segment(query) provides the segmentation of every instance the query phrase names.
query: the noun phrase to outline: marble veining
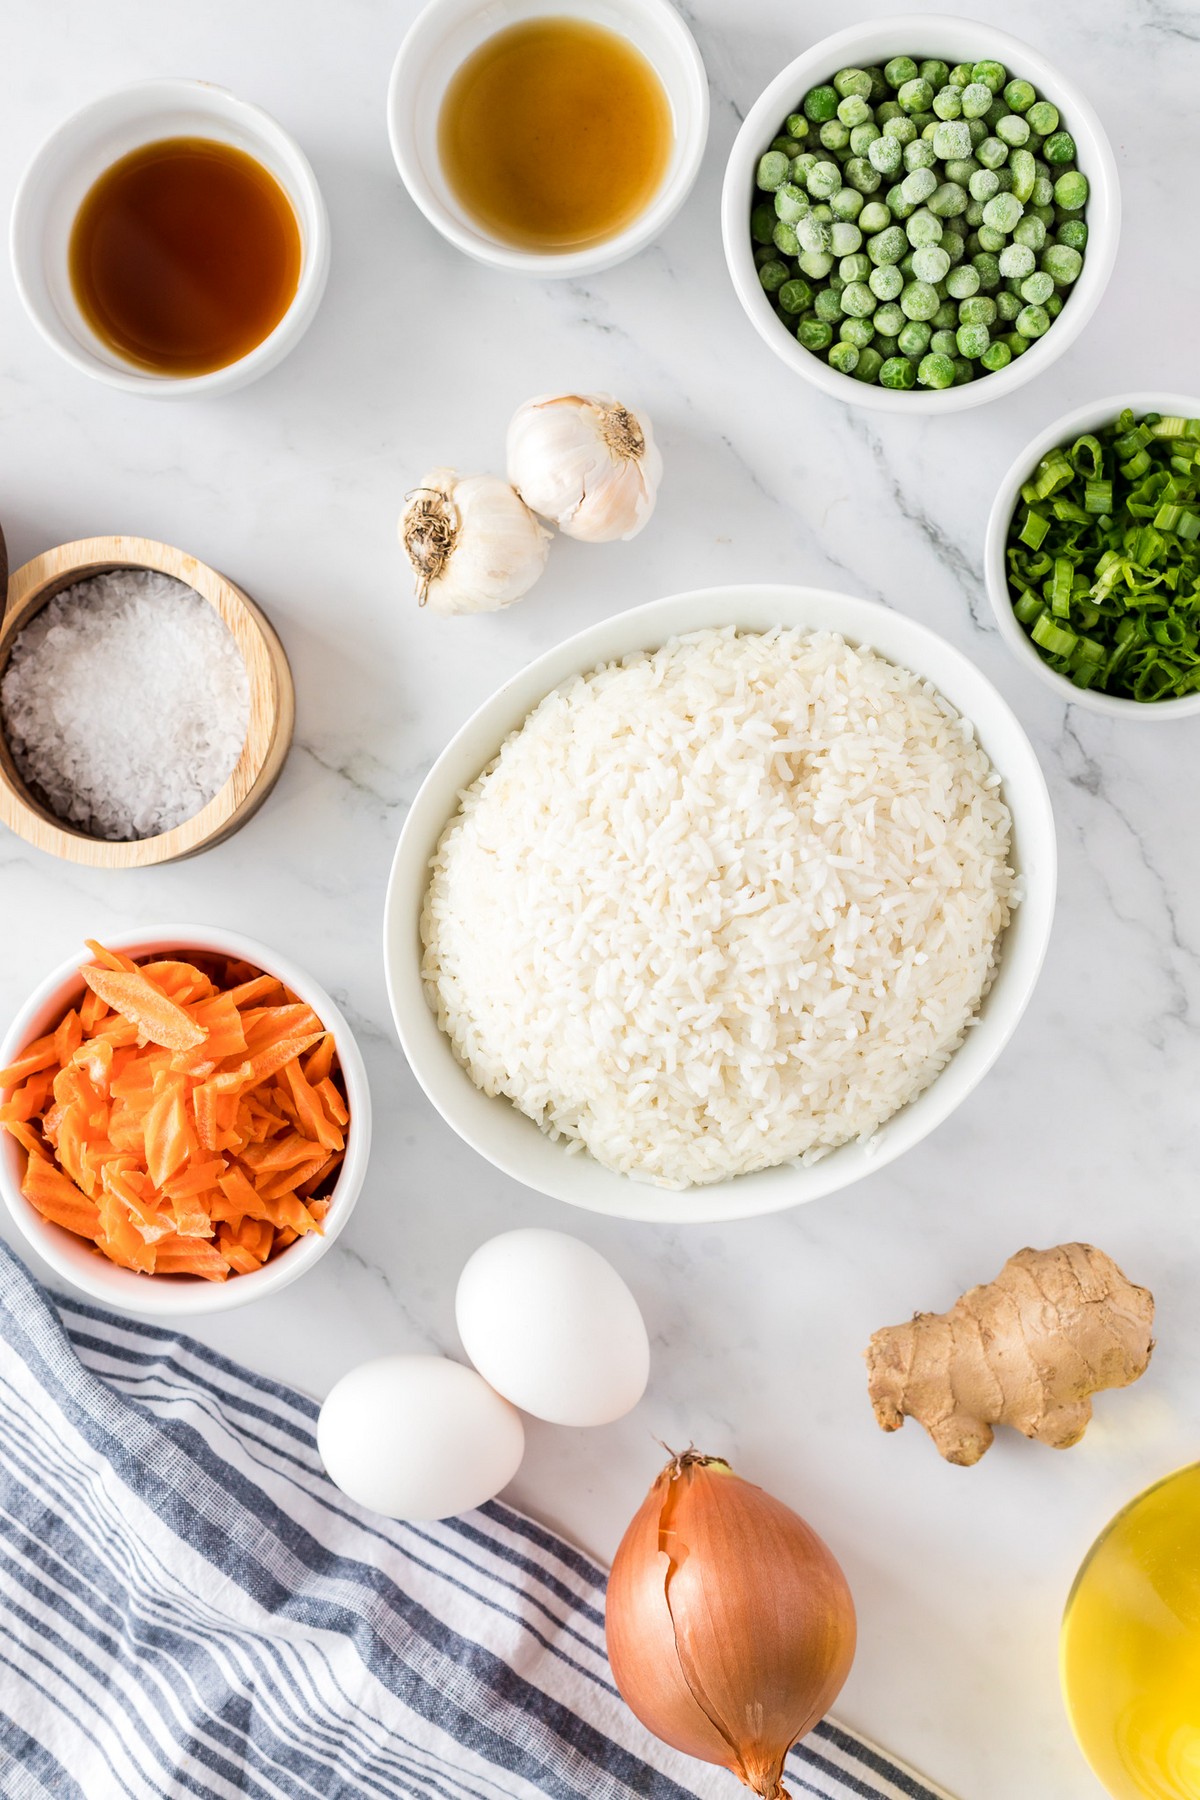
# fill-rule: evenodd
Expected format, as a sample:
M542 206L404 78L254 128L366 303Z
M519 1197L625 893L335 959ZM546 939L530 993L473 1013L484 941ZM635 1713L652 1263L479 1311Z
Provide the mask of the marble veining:
M1200 854L1195 788L1200 722L1121 728L1062 702L1015 663L992 627L982 583L983 529L994 488L1020 447L1058 415L1096 395L1153 385L1200 394L1195 312L1200 256L1181 183L1200 158L1200 22L1187 0L1011 0L1000 22L1072 69L1110 128L1126 203L1121 252L1109 292L1079 343L1037 384L945 422L848 410L790 377L744 320L724 271L717 214L724 160L743 113L779 67L818 36L896 2L831 10L812 0L686 0L714 88L710 143L696 192L660 242L634 261L585 282L523 282L470 264L437 237L407 200L388 156L383 106L387 69L417 0L362 0L351 10L280 0L147 10L131 1L44 0L7 20L0 201L6 209L27 154L66 114L112 87L155 74L195 74L261 103L297 135L313 163L333 217L333 269L322 311L294 356L255 386L212 403L151 405L90 383L53 357L24 319L10 277L0 278L0 515L13 563L68 539L123 530L166 539L225 569L265 607L289 649L299 697L295 748L273 797L243 833L191 863L121 876L90 874L0 837L0 1017L86 936L162 920L217 921L277 945L329 986L359 1034L376 1098L375 1153L360 1207L338 1246L307 1279L273 1301L196 1326L206 1342L320 1396L354 1362L390 1349L458 1351L452 1297L461 1263L493 1231L532 1222L578 1231L625 1271L646 1313L655 1350L651 1391L629 1420L590 1434L534 1425L512 1499L607 1556L662 1458L655 1438L717 1450L807 1514L845 1562L859 1605L862 1644L841 1713L967 1800L1098 1800L1099 1790L1073 1746L1056 1689L1057 1622L1073 1571L1095 1532L1142 1484L1200 1453L1196 1163ZM1028 728L1050 783L1061 838L1060 908L1045 972L1015 1040L979 1089L931 1139L850 1191L782 1216L726 1227L643 1228L571 1213L498 1175L463 1146L425 1102L396 1045L383 986L380 911L391 853L408 804L448 736L500 681L570 632L614 610L681 589L749 579L827 584L910 612L952 640L994 680ZM1130 1393L1102 1397L1086 1442L1065 1456L1005 1435L973 1472L944 1466L917 1427L886 1438L873 1423L861 1358L870 1331L991 1277L1015 1248L1078 1236L1096 1241L1159 1296L1158 1345L1149 1375ZM508 416L524 397L570 387L613 391L651 414L667 471L653 523L630 545L555 544L543 582L510 614L448 622L417 608L394 536L402 497L433 464L499 469Z

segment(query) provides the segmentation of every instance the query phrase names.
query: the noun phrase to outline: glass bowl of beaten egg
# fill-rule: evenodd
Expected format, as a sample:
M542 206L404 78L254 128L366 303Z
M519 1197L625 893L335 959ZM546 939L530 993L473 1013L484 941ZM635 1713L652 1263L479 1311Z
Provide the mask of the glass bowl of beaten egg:
M567 277L598 272L635 254L658 236L683 204L698 173L708 128L708 84L697 46L682 19L665 0L503 0L432 0L405 36L393 68L388 98L388 130L396 165L413 201L447 240L481 262L519 273Z

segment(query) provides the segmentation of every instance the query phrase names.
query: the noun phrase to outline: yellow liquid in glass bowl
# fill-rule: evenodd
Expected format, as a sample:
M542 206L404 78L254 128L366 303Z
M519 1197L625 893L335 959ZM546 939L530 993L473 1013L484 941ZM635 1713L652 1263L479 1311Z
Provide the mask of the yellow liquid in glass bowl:
M1075 1734L1091 1766L1115 1800L1200 1800L1200 1464L1176 1472L1139 1496L1112 1521L1088 1554L1068 1600L1062 1632L1060 1663L1064 1694Z

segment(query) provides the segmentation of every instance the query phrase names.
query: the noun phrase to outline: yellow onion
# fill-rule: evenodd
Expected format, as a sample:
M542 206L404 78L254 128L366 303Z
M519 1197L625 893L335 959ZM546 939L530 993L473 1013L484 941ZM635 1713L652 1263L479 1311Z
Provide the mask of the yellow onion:
M856 1637L854 1605L842 1569L817 1534L790 1508L734 1474L726 1462L687 1451L663 1469L621 1541L608 1582L605 1629L610 1662L620 1693L641 1722L673 1748L728 1769L763 1800L784 1800L783 1767L788 1751L823 1715L841 1689L853 1660Z

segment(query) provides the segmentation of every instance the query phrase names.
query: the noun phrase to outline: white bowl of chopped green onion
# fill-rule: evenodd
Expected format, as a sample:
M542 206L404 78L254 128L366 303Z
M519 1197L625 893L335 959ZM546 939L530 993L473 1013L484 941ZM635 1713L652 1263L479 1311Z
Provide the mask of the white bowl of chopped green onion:
M796 373L835 398L892 412L955 412L999 398L1033 379L1075 341L1097 307L1112 271L1119 233L1120 192L1115 160L1103 126L1080 88L1037 49L982 22L942 15L899 15L849 27L822 40L782 69L751 108L730 152L721 200L726 262L743 309L765 342Z
M989 519L985 551L986 584L1000 632L1020 659L1061 697L1111 717L1158 719L1200 715L1200 399L1176 394L1135 392L1094 401L1057 420L1019 454L999 488Z

